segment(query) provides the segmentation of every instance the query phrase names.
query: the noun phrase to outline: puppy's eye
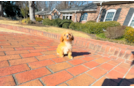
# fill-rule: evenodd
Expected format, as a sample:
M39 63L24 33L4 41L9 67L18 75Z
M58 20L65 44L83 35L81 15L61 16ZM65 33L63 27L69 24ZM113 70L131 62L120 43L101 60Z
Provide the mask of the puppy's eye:
M69 36L71 35L70 33Z

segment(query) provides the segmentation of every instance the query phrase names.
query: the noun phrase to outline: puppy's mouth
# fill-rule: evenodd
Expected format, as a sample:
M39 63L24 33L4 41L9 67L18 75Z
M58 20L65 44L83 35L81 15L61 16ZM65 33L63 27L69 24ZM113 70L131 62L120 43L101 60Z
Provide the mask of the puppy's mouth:
M66 38L69 39L69 37Z

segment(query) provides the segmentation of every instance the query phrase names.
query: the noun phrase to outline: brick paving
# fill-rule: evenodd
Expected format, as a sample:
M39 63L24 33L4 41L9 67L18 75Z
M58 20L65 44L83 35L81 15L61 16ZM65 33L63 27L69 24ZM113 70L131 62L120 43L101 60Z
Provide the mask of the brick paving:
M101 54L101 52L97 53L92 50L80 47L80 45L78 46L73 46L73 53L74 59L71 60L66 56L62 58L56 55L56 48L59 43L53 39L49 38L30 35L26 34L8 33L4 32L0 32L0 86L134 86L134 67L133 65L132 67L130 63L126 63L121 59L117 59L107 54L107 50L105 53ZM112 51L114 48L110 50ZM122 56L121 54L120 52L120 56Z

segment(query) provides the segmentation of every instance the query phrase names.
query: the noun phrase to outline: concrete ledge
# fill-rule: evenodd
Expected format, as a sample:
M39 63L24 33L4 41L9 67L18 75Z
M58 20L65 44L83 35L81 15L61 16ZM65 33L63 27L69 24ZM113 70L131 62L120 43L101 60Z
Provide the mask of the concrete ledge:
M127 63L131 63L134 59L134 53L133 55L134 49L134 47L132 46L121 44L111 42L98 40L83 38L79 37L75 37L74 41L74 45L82 48L87 49L91 51L94 51L96 53L101 54L105 56L105 55L109 55L111 58L118 59L122 60ZM28 33L32 34L30 35L35 35L42 36L54 39L54 40L58 41L60 40L60 36L59 34L44 32L40 31L27 28L20 27L16 26L1 24L0 23L0 27L9 29L23 32Z

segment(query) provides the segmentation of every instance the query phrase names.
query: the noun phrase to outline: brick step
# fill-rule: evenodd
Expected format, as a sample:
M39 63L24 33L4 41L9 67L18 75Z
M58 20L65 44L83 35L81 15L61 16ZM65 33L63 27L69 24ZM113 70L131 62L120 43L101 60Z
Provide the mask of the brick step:
M134 47L132 46L121 44L111 42L98 40L92 39L83 38L79 37L75 37L73 44L78 47L88 50L93 50L93 52L104 55L110 55L110 56L115 58L118 59L123 60L125 61L123 62L130 63L134 60L134 55L133 53ZM39 36L48 37L54 39L56 41L58 40L59 41L61 36L59 34L44 32L40 31L27 28L16 26L1 24L0 23L0 27L6 28L9 29L23 32L28 33L30 33L32 35Z

